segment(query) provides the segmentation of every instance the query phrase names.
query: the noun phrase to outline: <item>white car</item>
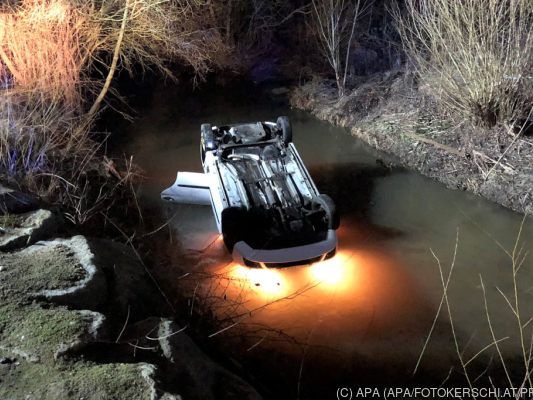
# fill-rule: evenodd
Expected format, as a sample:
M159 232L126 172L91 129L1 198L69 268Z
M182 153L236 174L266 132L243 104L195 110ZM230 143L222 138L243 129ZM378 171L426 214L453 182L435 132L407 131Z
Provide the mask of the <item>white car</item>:
M168 202L208 205L212 207L218 230L223 236L225 245L232 254L235 261L251 267L279 267L310 263L328 258L335 254L337 242L335 230L339 227L339 217L332 199L328 195L320 194L303 163L292 141L292 129L288 117L279 117L276 122L259 122L216 127L206 123L201 126L200 154L204 173L178 172L176 181L172 186L161 193L162 199Z

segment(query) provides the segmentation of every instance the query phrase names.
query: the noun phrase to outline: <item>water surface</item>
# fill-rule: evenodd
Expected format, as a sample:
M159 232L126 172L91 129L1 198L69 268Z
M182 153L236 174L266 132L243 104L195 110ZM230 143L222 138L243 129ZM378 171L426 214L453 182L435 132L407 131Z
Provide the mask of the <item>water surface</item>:
M210 308L226 330L206 332L215 347L233 359L266 394L291 398L334 398L336 386L342 384L413 384L423 382L435 386L445 380L452 366L457 367L457 357L446 307L443 308L417 374L413 378L412 373L439 306L448 272L456 255L448 292L456 336L466 360L491 342L481 278L485 287L489 316L497 338L509 337L500 344L505 358L521 360L516 321L501 292L514 299L511 257L522 221L522 216L468 193L450 190L414 172L384 168L390 158L349 135L344 129L334 127L270 99L254 88L245 86L231 93L222 89L184 95L167 87L156 93L150 105L141 110L141 116L119 139L124 152L134 155L147 177L142 189L143 204L164 208L172 216L172 242L160 243L175 253L181 265L166 265L166 276L176 291L191 290L197 306ZM219 240L210 208L185 205L167 207L159 199L159 193L173 183L177 170L201 172L199 153L199 126L204 122L215 124L276 119L278 115L288 115L292 120L295 144L320 190L333 198L341 211L338 255L326 264L267 271L250 270L232 263ZM526 257L517 276L523 324L533 315L533 258ZM533 248L533 223L526 219L515 254L521 257ZM486 365L499 366L494 359L494 348L489 348L471 366L473 374ZM191 272L184 287L178 278L183 271ZM526 327L528 344L531 333L531 324Z

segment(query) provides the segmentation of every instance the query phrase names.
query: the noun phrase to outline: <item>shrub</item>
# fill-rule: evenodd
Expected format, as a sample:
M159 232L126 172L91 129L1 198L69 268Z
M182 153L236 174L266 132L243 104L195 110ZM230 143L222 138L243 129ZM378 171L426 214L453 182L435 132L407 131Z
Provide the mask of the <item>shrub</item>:
M122 175L104 157L101 144L91 132L93 123L112 86L114 73L122 68L132 72L134 64L144 69L153 68L172 78L172 73L167 66L168 62L179 61L191 67L199 75L205 74L213 64L222 63L227 50L216 29L210 28L206 5L195 0L90 0L12 0L0 6L0 178L42 195L48 200L67 203L72 208L69 212L75 222L83 223L96 211L95 204L103 207L116 191L117 184L106 184L101 179L87 178L94 172L126 188L134 176L131 162L126 162L126 172ZM92 203L83 198L96 198Z
M428 85L446 108L491 126L499 122L513 122L527 117L531 110L533 82L532 70L533 64L533 38L532 34L533 10L530 0L406 0L403 16L396 8L396 16L404 45L424 83Z

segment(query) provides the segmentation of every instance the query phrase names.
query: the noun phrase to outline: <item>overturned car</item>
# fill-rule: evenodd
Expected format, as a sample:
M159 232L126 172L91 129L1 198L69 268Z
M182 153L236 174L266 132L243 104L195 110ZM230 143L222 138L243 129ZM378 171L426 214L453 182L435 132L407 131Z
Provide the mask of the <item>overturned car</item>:
M223 235L224 243L236 261L252 267L279 267L310 263L328 258L335 254L337 241L335 231L339 225L339 218L334 203L330 197L319 192L303 163L292 141L292 129L288 117L279 117L276 122L259 122L216 127L206 123L201 126L200 156L204 173L178 172L176 183L161 193L162 199L170 202L211 205L219 232Z

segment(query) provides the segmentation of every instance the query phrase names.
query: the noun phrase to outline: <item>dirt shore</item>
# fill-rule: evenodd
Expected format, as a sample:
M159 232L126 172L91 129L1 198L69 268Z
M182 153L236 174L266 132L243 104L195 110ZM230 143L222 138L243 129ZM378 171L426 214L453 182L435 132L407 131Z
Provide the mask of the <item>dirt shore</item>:
M517 212L527 214L533 213L533 138L522 132L518 135L508 127L480 128L465 120L460 121L442 114L423 87L417 88L411 79L400 72L390 72L369 77L354 83L353 88L345 97L339 100L333 82L316 78L305 84L292 89L289 96L291 106L308 111L318 118L346 128L354 135L377 149L393 155L398 165L415 170L444 184L449 188L469 191Z

